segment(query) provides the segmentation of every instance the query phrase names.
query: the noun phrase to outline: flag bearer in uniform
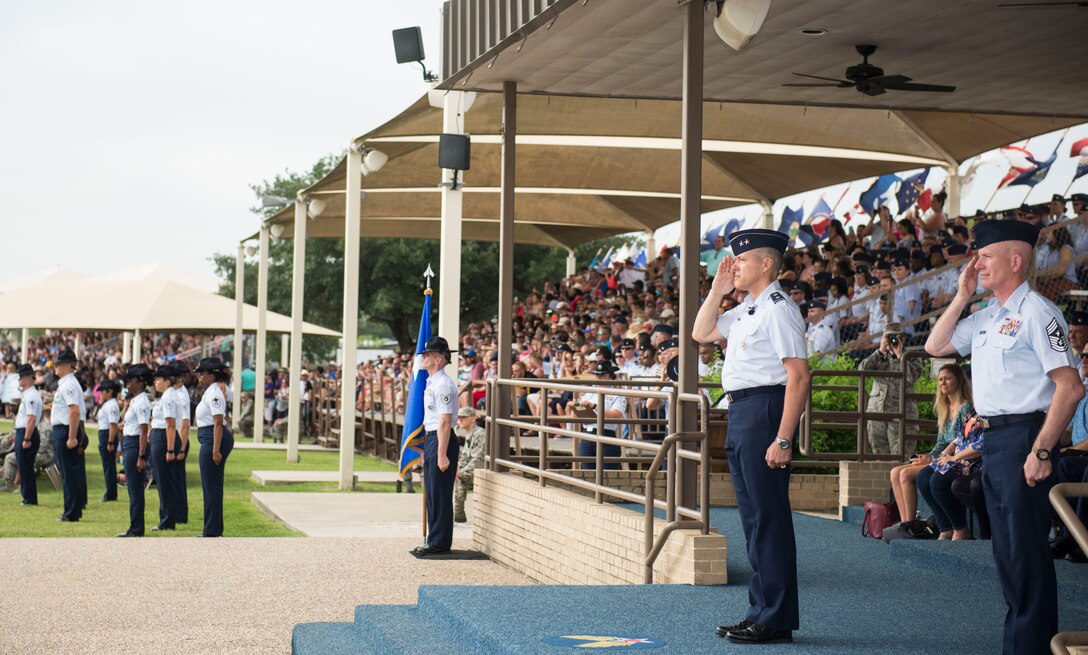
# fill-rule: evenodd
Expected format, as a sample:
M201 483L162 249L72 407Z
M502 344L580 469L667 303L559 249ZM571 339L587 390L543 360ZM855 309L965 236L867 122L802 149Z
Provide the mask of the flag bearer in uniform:
M130 527L117 537L143 537L145 532L145 489L143 472L147 466L152 408L145 389L153 382L152 373L145 364L133 364L128 367L124 379L129 395L128 405L123 418L122 439L123 464L130 507Z
M721 381L731 407L726 450L753 573L749 586L750 608L737 624L719 626L716 633L738 643L789 642L799 622L795 537L788 494L792 446L810 385L804 325L798 306L784 293L776 279L789 236L776 231L757 229L739 231L730 236L730 246L736 257L723 260L697 316L691 336L701 344L727 341ZM723 296L736 288L748 292L743 303L719 316Z
M974 226L976 255L963 269L955 297L932 329L925 348L932 356L971 355L972 382L975 390L975 408L984 431L982 483L991 525L993 554L1008 609L1004 626L1003 654L1010 655L1049 653L1049 642L1059 629L1055 571L1048 544L1050 516L1048 494L1056 479L1059 440L1085 393L1067 339L1067 327L1061 311L1029 286L1028 277L1039 227L1023 221L987 221ZM995 293L986 308L957 321L979 284Z
M223 504L224 473L226 461L234 445L233 435L226 423L227 390L226 383L229 378L229 373L220 358L211 357L202 359L195 371L199 376L199 382L205 389L196 410L197 434L200 445L199 461L204 499L204 527L201 537L221 537L224 530Z
M459 453L459 443L452 433L453 416L457 411L457 396L455 384L445 373L444 368L450 362L451 354L447 341L437 336L428 340L422 353L422 367L429 373L424 394L424 473L428 530L426 544L412 550L414 554L423 556L444 553L450 551L453 535L453 494L456 469Z
M174 399L177 404L177 415L175 419L167 418L169 432L172 422L177 436L175 443L175 458L173 470L174 476L175 499L177 509L175 517L177 523L188 524L188 508L186 462L189 449L189 435L191 424L191 401L188 389L185 385L190 374L188 366L185 362L176 360L173 364L176 374L173 391Z
M54 395L51 413L52 439L63 483L64 511L57 521L66 522L76 522L82 517L83 499L80 484L80 439L79 428L84 405L82 388L74 375L77 359L73 351L66 349L59 353L55 362L56 373L60 378L57 390Z
M121 387L120 383L114 379L101 382L98 387L103 399L103 403L99 409L97 417L98 431L98 448L103 468L105 483L105 492L100 502L117 501L117 449L118 443L121 438L121 414L119 404L116 399Z
M23 499L21 505L38 505L35 464L35 460L41 444L38 426L41 420L43 407L41 397L34 385L35 372L30 364L24 364L17 369L18 380L21 390L21 400L15 422L14 451L20 478L20 491Z
M168 417L176 416L177 410L173 389L174 371L171 365L165 364L156 369L153 375L156 394L160 397L152 406L152 413L150 439L150 459L159 499L159 522L152 531L176 529L174 477L172 469L175 456L174 443L176 434L169 437L167 427Z

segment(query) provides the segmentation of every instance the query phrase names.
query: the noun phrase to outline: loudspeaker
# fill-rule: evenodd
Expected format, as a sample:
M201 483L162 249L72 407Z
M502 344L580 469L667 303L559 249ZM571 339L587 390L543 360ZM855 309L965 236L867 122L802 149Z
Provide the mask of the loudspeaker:
M414 62L420 62L425 59L421 31L421 27L412 27L393 30L392 34L393 36L396 59L398 64Z
M461 171L470 170L470 139L469 135L442 133L439 139L439 168Z

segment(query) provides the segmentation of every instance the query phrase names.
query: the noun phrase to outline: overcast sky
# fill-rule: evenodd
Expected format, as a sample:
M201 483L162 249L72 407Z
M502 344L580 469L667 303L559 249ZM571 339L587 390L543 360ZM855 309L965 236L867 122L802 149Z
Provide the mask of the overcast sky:
M0 29L0 187L4 277L60 264L84 274L161 261L199 273L211 273L210 255L234 251L239 239L257 230L258 219L247 210L255 203L248 185L273 177L278 171L306 169L323 155L344 150L350 139L395 116L426 91L419 69L394 63L391 29L421 25L431 68L439 66L440 0L309 0L305 3L279 0L169 3L126 0L23 2L4 0Z

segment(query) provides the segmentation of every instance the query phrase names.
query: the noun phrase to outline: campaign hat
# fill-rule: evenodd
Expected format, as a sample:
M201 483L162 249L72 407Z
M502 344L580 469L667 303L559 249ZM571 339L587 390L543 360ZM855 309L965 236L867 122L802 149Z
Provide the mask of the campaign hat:
M153 381L152 372L145 364L139 363L128 366L123 379L127 382L127 381L134 378L139 379L145 382L145 384L149 384Z
M213 372L225 370L225 366L222 360L217 357L206 357L201 359L194 372L198 373L207 372Z
M17 369L16 373L19 378L25 377L29 376L32 377L36 374L33 368L30 364L23 364Z
M598 358L594 369L589 372L593 375L609 375L615 373L618 369L610 359L606 358Z
M54 361L55 364L70 364L74 366L78 361L76 356L72 350L66 347L64 350L60 351Z

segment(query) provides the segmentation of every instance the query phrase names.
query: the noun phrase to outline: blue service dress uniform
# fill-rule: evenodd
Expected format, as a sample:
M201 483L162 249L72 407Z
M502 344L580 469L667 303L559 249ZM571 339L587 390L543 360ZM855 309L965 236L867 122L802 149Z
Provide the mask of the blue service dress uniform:
M191 403L188 389L180 383L173 388L176 407L175 423L177 434L175 441L175 460L172 467L172 472L174 476L175 506L175 519L177 523L188 524L188 508L186 462L190 448L188 438L183 445L181 435L189 430L191 415ZM177 455L184 453L185 458L178 460Z
M130 523L127 533L134 536L143 536L145 531L145 489L143 473L137 468L138 459L147 460L147 452L141 453L140 438L141 425L150 425L152 408L146 392L141 392L130 401L124 416L122 430L123 467L126 475L126 488L129 496L130 512Z
M991 525L993 555L1008 609L1004 631L1004 654L1049 653L1049 642L1058 629L1056 576L1048 542L1050 516L1048 494L1056 481L1059 453L1056 448L1051 455L1052 475L1030 488L1024 478L1024 466L1050 406L1057 387L1047 374L1056 369L1075 364L1066 336L1069 330L1060 310L1024 283L1002 304L994 297L986 308L958 322L950 342L961 356L970 354L975 410L985 420L982 462L983 491Z
M797 630L799 625L796 545L789 496L790 468L770 469L765 460L768 448L776 441L784 408L787 375L782 360L786 358L806 358L805 327L798 307L775 280L754 299L750 293L741 304L717 318L717 330L728 339L722 371L722 385L730 403L726 451L753 574L749 584L750 607L745 618L766 628L777 630Z
M176 521L174 503L175 493L174 486L175 476L172 470L172 463L166 460L167 449L166 428L166 417L176 414L176 403L173 399L174 390L172 386L164 391L158 401L153 404L149 444L151 464L159 500L159 522L156 529L163 530L175 529Z
M234 444L233 435L225 421L227 401L223 383L215 382L205 390L196 409L197 434L200 445L199 457L204 503L204 520L203 537L221 537L224 530L223 503L224 473L226 463ZM213 457L214 447L214 419L216 415L224 417L220 444L221 464L216 464Z
M443 369L428 377L424 395L424 468L428 530L427 546L434 549L449 550L452 544L453 534L453 493L460 446L457 437L453 434L454 416L457 411L457 395L455 386ZM450 415L450 431L446 454L450 464L444 472L440 470L438 460L438 435L439 417L444 414Z
M42 415L42 402L40 394L33 385L21 391L21 400L15 422L14 450L20 478L20 490L24 505L38 505L35 464L35 460L40 448L40 433L38 428ZM29 417L34 417L33 428L29 436L26 432ZM31 442L29 447L23 448L26 441Z
M80 470L79 439L83 436L77 433L77 446L69 450L67 444L69 433L69 406L75 405L79 406L81 419L85 411L82 388L72 372L62 378L54 395L51 414L52 431L51 436L54 446L56 461L62 475L64 507L61 519L67 521L77 521L81 518L84 502L80 481Z
M100 407L97 415L98 435L98 448L103 469L105 485L104 501L117 501L117 462L116 453L108 450L111 425L120 424L121 418L119 404L115 398L111 398ZM122 437L119 429L117 437L119 441Z

